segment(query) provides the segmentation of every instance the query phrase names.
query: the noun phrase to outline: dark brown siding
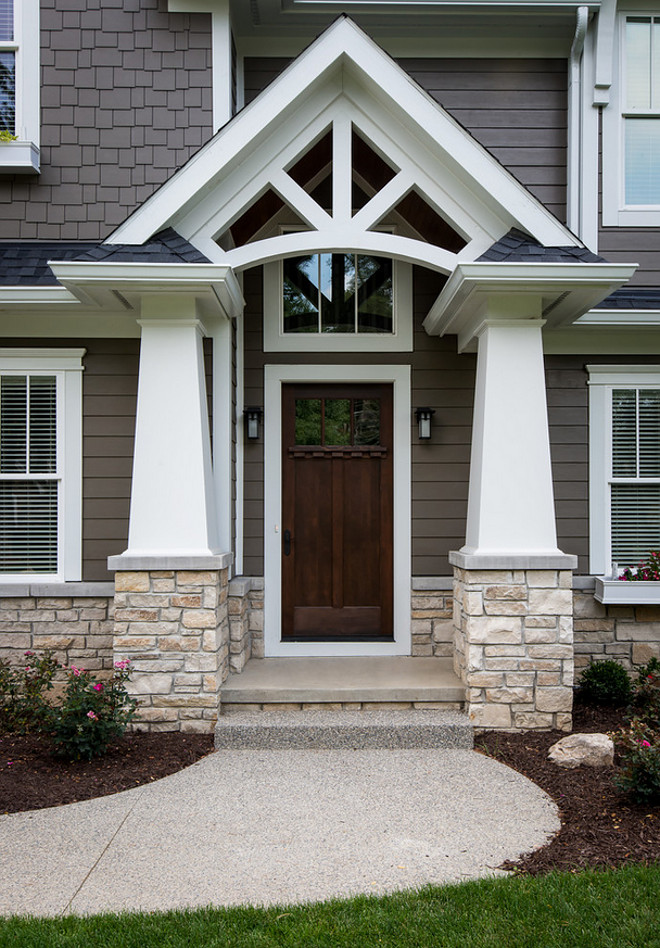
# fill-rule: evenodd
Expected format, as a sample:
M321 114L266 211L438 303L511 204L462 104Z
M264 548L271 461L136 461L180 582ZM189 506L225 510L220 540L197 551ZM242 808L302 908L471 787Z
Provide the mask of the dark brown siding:
M414 277L415 349L413 353L368 354L370 364L412 364L412 405L436 408L432 444L419 444L415 421L411 416L413 532L413 574L418 575L449 575L451 571L447 559L447 552L464 544L467 504L472 403L474 384L475 356L457 354L455 337L430 338L420 326L439 290L438 278L429 271L416 268ZM361 364L365 356L347 353L322 354L262 353L262 287L261 270L256 268L245 274L244 293L247 303L245 319L245 404L263 405L263 364L304 362L308 364L348 363ZM246 443L245 452L245 523L244 572L248 575L263 575L263 512L264 490L263 444ZM278 410L276 406L265 406L266 411Z
M83 579L88 581L113 579L106 566L108 556L121 553L127 548L129 511L136 409L139 353L139 340L118 339L83 342L88 350L84 359L83 388Z
M41 175L0 176L0 239L103 239L180 166L211 136L211 35L209 14L169 14L164 0L41 0Z
M620 228L607 228L600 231L598 252L610 262L639 263L639 267L629 285L642 286L660 286L660 227L647 227L642 229Z
M510 172L561 220L565 222L566 204L567 82L567 65L563 59L403 59L398 62L420 85L458 121ZM246 58L244 63L246 103L252 99L282 71L289 61L282 58Z

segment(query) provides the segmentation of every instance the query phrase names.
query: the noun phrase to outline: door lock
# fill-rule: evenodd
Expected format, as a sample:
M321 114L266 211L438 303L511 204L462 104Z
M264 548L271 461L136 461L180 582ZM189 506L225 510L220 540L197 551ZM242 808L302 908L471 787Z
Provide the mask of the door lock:
M285 556L289 556L291 552L291 531L285 528L283 535L283 552Z

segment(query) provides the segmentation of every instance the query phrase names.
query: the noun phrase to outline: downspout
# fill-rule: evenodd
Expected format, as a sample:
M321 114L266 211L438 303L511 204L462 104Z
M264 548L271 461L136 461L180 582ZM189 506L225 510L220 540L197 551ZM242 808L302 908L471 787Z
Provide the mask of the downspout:
M581 60L587 32L589 10L588 6L580 6L577 11L576 28L569 58L568 83L568 170L567 221L570 230L583 239L583 223L581 219L580 204L582 169L582 103Z

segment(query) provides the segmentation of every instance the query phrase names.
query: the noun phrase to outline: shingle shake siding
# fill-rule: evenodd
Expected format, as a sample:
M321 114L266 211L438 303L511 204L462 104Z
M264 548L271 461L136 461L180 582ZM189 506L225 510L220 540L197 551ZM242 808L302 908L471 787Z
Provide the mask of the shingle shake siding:
M0 175L0 240L26 239L95 241L103 239L197 150L212 135L211 84L211 19L209 14L168 14L166 0L51 0L41 0L41 175L33 177Z

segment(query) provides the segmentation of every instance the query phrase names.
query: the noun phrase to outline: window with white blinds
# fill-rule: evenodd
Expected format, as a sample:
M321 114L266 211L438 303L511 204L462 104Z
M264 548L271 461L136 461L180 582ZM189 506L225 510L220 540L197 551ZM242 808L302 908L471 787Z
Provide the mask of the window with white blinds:
M612 474L610 483L611 557L620 567L632 566L648 558L649 552L660 548L660 392L660 388L612 389Z
M57 378L53 375L28 375L0 375L0 525L0 573L58 573L58 522L60 474L57 469Z
M33 579L50 582L81 579L82 490L82 362L85 349L0 348L0 583L16 583Z

